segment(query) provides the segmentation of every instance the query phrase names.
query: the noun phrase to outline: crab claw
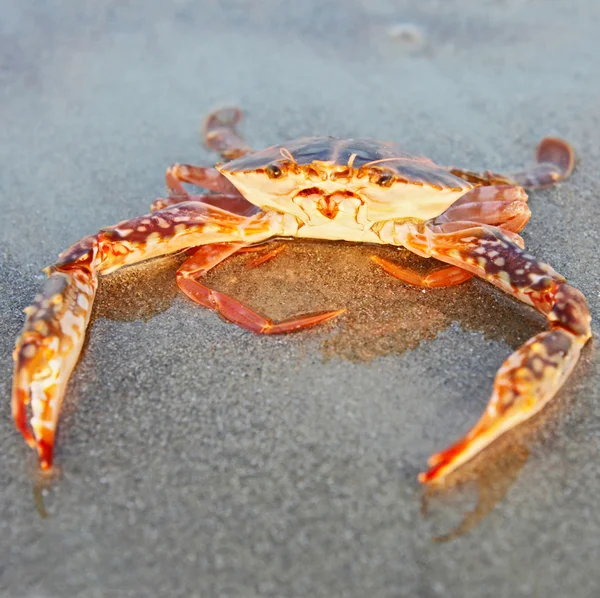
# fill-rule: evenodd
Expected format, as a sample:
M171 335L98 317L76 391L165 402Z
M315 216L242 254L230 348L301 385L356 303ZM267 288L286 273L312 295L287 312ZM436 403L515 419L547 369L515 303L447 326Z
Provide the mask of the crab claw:
M97 284L96 277L89 268L74 268L67 271L53 270L33 305L25 309L27 317L24 329L17 342L13 357L15 362L12 401L12 413L17 428L31 447L37 449L41 469L47 470L51 467L55 434L60 408L69 378L83 346L84 336Z
M471 459L504 433L535 415L550 401L571 373L578 360L582 348L591 334L588 327L577 334L559 327L536 335L509 357L497 373L493 393L487 408L480 419L466 436L445 450L434 455L427 461L431 468L418 476L422 483L441 482L454 470ZM587 318L583 316L581 320L584 325ZM569 311L575 307L574 300Z
M47 424L48 411L46 406L40 405L40 394L44 395L47 405L53 402L53 388L44 389L42 379L45 373L52 373L45 364L52 353L52 340L44 339L39 336L31 336L24 338L18 346L13 355L15 363L12 402L12 414L17 428L21 433L30 447L37 450L39 457L40 467L45 470L51 468L55 430ZM32 408L37 412L28 423L27 416L27 407L33 402Z

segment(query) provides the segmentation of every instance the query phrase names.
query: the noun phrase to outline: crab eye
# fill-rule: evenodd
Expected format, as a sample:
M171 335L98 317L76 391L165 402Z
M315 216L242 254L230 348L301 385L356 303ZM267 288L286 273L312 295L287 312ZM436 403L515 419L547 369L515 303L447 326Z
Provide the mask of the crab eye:
M383 173L376 179L376 183L380 186L385 187L389 187L393 184L394 176L390 173Z
M280 167L275 164L271 163L273 164L269 164L266 168L266 172L269 177L269 178L274 179L280 178L282 174L282 171Z

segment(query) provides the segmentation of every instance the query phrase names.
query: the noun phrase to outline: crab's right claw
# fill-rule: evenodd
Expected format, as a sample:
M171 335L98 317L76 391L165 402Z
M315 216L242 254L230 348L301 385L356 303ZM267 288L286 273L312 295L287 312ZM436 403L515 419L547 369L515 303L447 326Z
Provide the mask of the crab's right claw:
M571 373L578 360L587 336L577 336L566 330L559 328L538 334L509 357L497 373L492 396L487 408L477 424L460 440L448 448L432 456L428 461L430 469L419 475L419 481L426 483L442 481L445 476L472 458L504 433L530 418L547 404Z
M467 435L449 448L433 456L429 461L430 469L419 476L420 481L426 483L441 482L454 470L472 458L497 438L534 415L551 401L573 370L583 347L591 337L590 312L586 299L580 291L566 283L564 278L548 265L535 259L498 228L482 226L467 226L461 230L456 230L460 223L450 222L407 234L404 243L409 248L415 248L451 265L461 267L477 275L535 308L547 318L551 330L537 334L511 355L500 368L495 378L491 400L481 419Z

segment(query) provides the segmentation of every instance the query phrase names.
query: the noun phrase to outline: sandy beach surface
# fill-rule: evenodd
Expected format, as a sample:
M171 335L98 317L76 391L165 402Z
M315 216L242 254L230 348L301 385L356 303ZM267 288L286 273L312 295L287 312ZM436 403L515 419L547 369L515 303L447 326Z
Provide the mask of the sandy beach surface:
M316 330L264 339L229 324L178 294L173 277L180 258L170 258L102 279L86 349L69 386L58 433L55 475L46 480L37 473L35 457L14 429L10 412L13 345L28 306L45 278L39 271L72 243L106 225L147 212L152 200L164 194L164 171L173 161L212 164L217 158L200 143L199 128L206 113L230 103L244 108L243 135L256 148L299 136L330 135L393 140L439 163L510 171L531 162L536 142L545 135L563 136L576 148L580 164L571 179L554 188L530 193L533 217L522 235L532 253L549 262L588 297L596 333L600 319L600 46L597 41L600 4L592 1L433 1L351 0L340 2L46 1L0 0L0 447L0 594L3 598L300 597L590 597L600 595L600 375L596 337L588 344L572 377L551 406L463 469L444 492L427 491L415 480L430 454L447 446L475 422L486 405L495 372L507 355L546 325L536 313L481 281L425 293L382 274L369 259L374 249L347 245L291 244L269 264L250 270L247 256L235 258L210 275L208 281L276 319L302 312L348 307L345 316ZM377 254L427 270L432 265L384 247Z

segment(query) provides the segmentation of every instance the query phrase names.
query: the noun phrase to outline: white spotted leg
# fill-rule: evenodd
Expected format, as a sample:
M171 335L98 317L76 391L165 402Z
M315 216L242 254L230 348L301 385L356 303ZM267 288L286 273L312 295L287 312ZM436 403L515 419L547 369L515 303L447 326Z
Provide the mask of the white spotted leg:
M59 256L57 263L46 269L49 278L33 304L24 311L27 315L23 331L17 340L14 352L14 377L12 397L12 412L16 426L30 445L38 451L41 469L51 467L55 434L61 406L69 378L81 352L98 282L98 276L144 260L207 244L228 243L247 245L260 242L284 232L281 215L261 213L251 217L241 216L208 204L188 201L141 217L122 222L83 239Z
M48 469L51 465L56 425L67 383L79 357L84 341L84 337L97 287L97 279L90 267L82 266L62 269L47 268L49 276L40 294L36 296L33 304L25 309L27 316L24 328L19 337L13 354L14 362L14 373L12 399L12 414L17 428L31 447L37 449L41 469ZM27 406L31 406L28 417Z
M422 229L410 224L398 225L397 236L403 236L403 246L421 255L432 257L475 274L537 309L547 317L551 329L535 336L508 358L497 373L488 407L477 424L460 440L447 449L431 457L429 461L430 469L418 478L424 483L439 482L458 467L473 457L505 432L536 414L551 400L571 373L578 359L582 348L591 336L589 307L582 293L565 282L564 278L547 265L528 254L514 239L515 235L497 228L471 223L453 222L439 225L431 224Z

